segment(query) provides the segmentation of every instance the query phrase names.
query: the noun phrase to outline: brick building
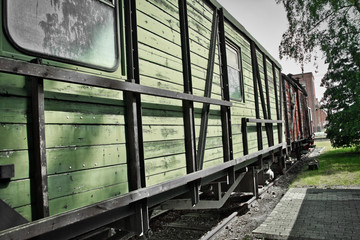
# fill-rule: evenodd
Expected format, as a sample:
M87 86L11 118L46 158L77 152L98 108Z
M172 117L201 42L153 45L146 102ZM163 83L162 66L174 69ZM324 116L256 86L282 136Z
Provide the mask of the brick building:
M307 72L309 73L297 74L291 76L295 79L299 79L300 83L304 85L308 94L308 104L311 110L312 117L313 123L313 128L314 132L321 131L324 127L326 123L326 120L327 114L324 110L320 109L320 105L317 98L316 97L315 91L314 76L312 72Z
M320 102L319 104L317 97L316 100L315 104L316 110L316 119L317 123L315 131L321 131L325 126L327 122L326 118L327 116L327 114L325 110L319 108L321 107Z

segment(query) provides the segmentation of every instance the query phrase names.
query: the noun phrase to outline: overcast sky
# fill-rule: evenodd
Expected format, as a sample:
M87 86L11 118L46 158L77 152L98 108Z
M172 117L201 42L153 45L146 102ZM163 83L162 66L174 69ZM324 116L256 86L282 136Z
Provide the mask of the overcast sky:
M253 37L257 39L260 44L282 65L283 73L287 74L289 73L296 74L301 73L301 66L290 59L284 59L280 60L279 55L279 46L281 41L282 35L287 29L288 21L287 23L286 13L282 5L277 5L274 0L218 0L219 3L234 17L242 24ZM315 79L315 84L316 96L320 101L325 89L320 87L320 82L327 69L326 65L322 63L324 61L320 59L318 63L319 67L317 73L313 63L307 64L304 68L304 72L313 72Z

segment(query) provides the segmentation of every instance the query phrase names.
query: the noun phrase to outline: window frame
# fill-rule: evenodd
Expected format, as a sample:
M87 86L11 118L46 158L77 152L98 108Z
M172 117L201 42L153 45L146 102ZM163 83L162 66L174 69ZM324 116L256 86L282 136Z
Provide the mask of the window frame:
M240 88L239 90L241 95L241 99L233 98L230 95L230 99L235 101L245 103L244 85L243 74L242 58L241 51L241 47L238 46L228 39L226 39L225 45L226 49L229 48L233 50L237 53L238 67L240 68L236 69L234 68L228 64L228 56L226 56L227 60L227 70L229 67L239 72L239 84ZM229 88L231 87L229 81Z
M20 52L24 54L38 58L55 61L57 62L84 67L103 71L108 72L115 72L119 67L122 60L120 58L121 54L120 37L120 20L121 16L120 11L121 10L118 1L110 0L111 2L103 0L94 0L114 9L114 24L115 24L114 28L115 58L115 62L114 66L109 68L93 64L70 59L38 52L27 49L22 47L18 45L11 35L9 30L8 19L7 15L8 11L7 3L12 0L3 0L2 9L3 7L3 18L2 16L3 24L4 34L6 38L13 47Z

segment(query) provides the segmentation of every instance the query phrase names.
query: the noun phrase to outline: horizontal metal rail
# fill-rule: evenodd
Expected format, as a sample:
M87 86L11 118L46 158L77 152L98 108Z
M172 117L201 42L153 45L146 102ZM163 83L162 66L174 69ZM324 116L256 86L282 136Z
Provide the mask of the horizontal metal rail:
M233 104L229 101L213 99L189 94L150 87L134 83L121 81L78 72L71 70L60 69L56 67L32 63L0 57L0 72L9 73L20 75L37 77L47 79L63 82L78 84L89 86L137 93L180 100L185 100L195 102L211 104L230 107Z
M61 228L69 224L73 224L100 214L111 212L135 202L140 201L172 189L183 186L189 183L223 171L225 175L227 170L236 166L241 167L245 167L252 163L251 161L262 155L272 151L279 150L285 148L286 144L282 143L256 152L224 163L210 168L187 174L186 176L175 179L159 184L136 190L115 198L109 199L99 203L90 205L85 207L35 221L0 232L0 240L5 239L22 239L35 237Z
M246 118L246 122L257 123L282 123L285 121L281 120L277 120L263 119L254 119Z

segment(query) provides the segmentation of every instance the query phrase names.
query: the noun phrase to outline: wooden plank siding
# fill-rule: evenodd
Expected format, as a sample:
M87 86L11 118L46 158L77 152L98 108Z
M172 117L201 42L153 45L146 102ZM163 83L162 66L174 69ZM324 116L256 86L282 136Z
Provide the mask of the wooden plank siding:
M227 38L233 43L239 47L241 52L242 70L244 85L245 102L233 101L233 106L231 110L232 114L232 129L241 129L241 118L256 118L255 109L254 91L253 80L253 75L251 63L251 55L250 42L244 37L230 24L226 24L226 28ZM276 111L274 87L273 81L274 75L272 72L272 66L270 61L266 58L267 70L267 74L269 89L270 99L271 119L277 120ZM255 124L248 124L248 141L249 153L257 152L257 136ZM237 134L239 135L233 134L234 154L234 158L243 156L242 141L241 133ZM258 50L256 52L260 75L264 96L265 96L265 78L262 53ZM266 147L268 143L265 127L264 125L262 129L263 142L263 146ZM274 142L278 142L277 126L274 124L273 130ZM263 112L261 108L261 104L259 104L260 110L260 118L264 118ZM267 108L267 103L265 97L265 107Z
M45 120L46 146L50 215L56 214L104 200L128 192L126 156L124 134L124 109L122 99L122 92L111 90L45 80L44 84L45 96ZM15 177L9 182L0 182L0 198L12 207L27 219L32 220L33 205L31 186L34 174L31 169L33 160L32 149L32 137L30 131L32 124L31 101L28 81L22 76L0 73L0 164L15 164ZM124 80L120 68L112 73L95 70L52 61L44 60L43 64L95 74L115 79ZM14 49L4 36L4 32L0 30L0 55L28 61L34 58L23 54Z
M233 134L233 140L234 158L237 158L243 156L242 138L241 131L241 120L243 117L254 118L255 114L254 90L252 77L251 56L250 43L241 35L228 23L226 22L225 26L226 36L228 39L240 49L242 70L244 86L244 97L245 101L232 101L233 105L231 109L232 126ZM249 153L257 152L256 129L248 127ZM238 131L237 135L234 131Z
M139 56L141 60L140 65L145 67L140 71L142 84L150 84L154 82L153 86L181 92L183 91L182 80L182 70L178 5L177 1L160 1L151 0L147 1L138 1L138 25L141 32L148 36L151 36L152 40L139 37ZM144 138L145 144L157 152L156 146L162 149L165 156L147 157L145 152L146 174L147 184L151 185L186 174L182 113L182 108L174 108L170 111L164 111L157 115L149 116L149 123L144 122L144 133L148 131L152 133L150 139ZM187 7L188 13L191 68L194 95L203 96L208 62L207 58L209 49L213 10L198 1L189 1ZM208 139L205 148L205 157L204 168L209 167L222 161L221 123L220 108L212 105L207 134ZM221 99L221 94L219 70L219 58L215 57L214 73L211 97L217 99ZM195 103L195 136L199 137L202 104ZM143 98L144 106L148 103L155 104L168 104L168 100L155 98L148 99ZM174 154L169 154L169 149L163 148L164 141L172 143L168 146L179 150ZM172 101L174 106L181 106L181 101ZM155 105L149 106L149 110L160 109ZM162 118L157 121L151 121L153 117ZM171 118L165 117L170 114L177 116ZM218 55L218 48L215 53ZM147 45L151 42L151 47Z
M281 70L275 67L275 78L278 88L277 93L278 91L278 96L279 114L281 120L284 120L282 125L281 137L282 135L281 140L284 142L286 142L286 133L285 135L286 127L285 118L286 116L284 112L284 107L283 100L284 102L283 95L283 88L286 86L283 86L281 76ZM281 105L281 109L280 107Z
M61 101L47 98L45 102L46 136L50 209L51 215L99 201L127 192L126 157L125 152L123 108L119 106L76 102L76 100L68 101ZM0 190L0 195L3 200L22 214L27 219L31 220L31 198L30 183L33 175L30 171L31 152L29 152L29 135L28 131L31 124L28 119L29 115L29 98L15 94L10 96L1 96L0 107L1 124L0 135L7 137L0 140L0 164L14 164L16 174L7 187ZM54 97L56 89L51 89ZM63 205L58 205L60 198ZM84 198L84 195L89 195L89 198ZM22 197L17 196L22 192ZM18 90L12 93L22 92Z

